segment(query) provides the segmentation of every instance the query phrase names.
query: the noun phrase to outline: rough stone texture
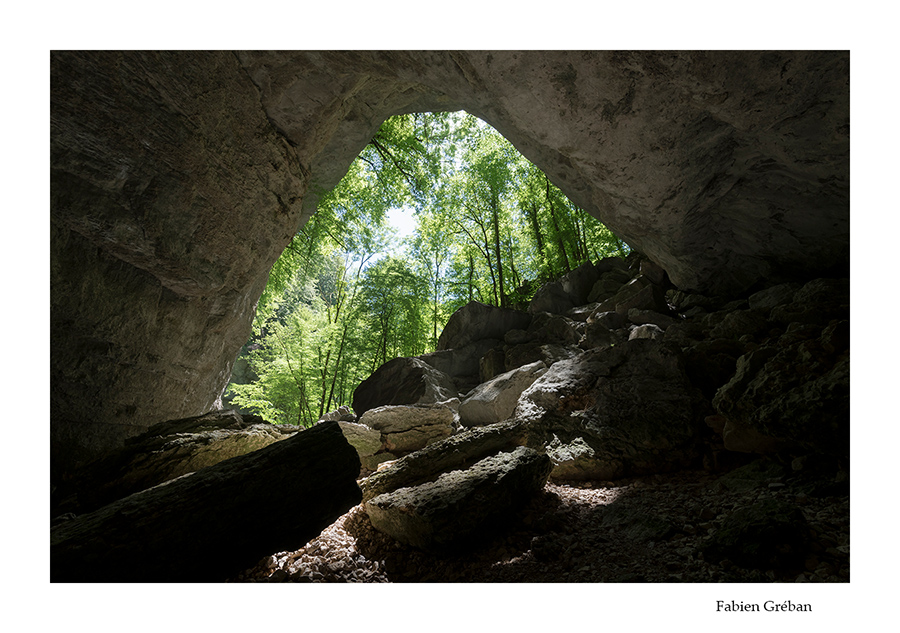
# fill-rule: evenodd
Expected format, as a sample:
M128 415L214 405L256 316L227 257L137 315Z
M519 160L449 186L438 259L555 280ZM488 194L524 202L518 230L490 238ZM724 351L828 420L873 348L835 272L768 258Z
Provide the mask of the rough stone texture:
M363 493L363 500L367 501L380 494L392 491L402 487L414 486L433 479L443 472L465 468L490 455L522 445L527 441L527 430L522 424L506 421L500 423L466 430L424 448L401 458L389 466L373 474L360 482Z
M361 419L369 409L390 405L432 404L447 401L457 397L456 385L448 375L417 358L400 357L387 362L357 386L353 396L353 409Z
M123 448L84 466L73 479L61 484L55 497L58 501L56 513L73 512L77 514L93 511L108 503L180 476L259 449L290 436L298 431L298 427L272 425L255 416L243 416L232 410L214 412L203 416L157 424L140 436L127 439Z
M526 338L524 342L537 342L543 344L573 345L578 342L580 335L577 328L582 326L576 322L564 316L557 314L543 312L535 314L531 324L526 332Z
M630 333L628 340L643 339L663 340L665 331L657 325L653 324L646 324L635 327Z
M775 344L762 347L737 359L735 375L717 391L713 403L718 412L730 419L724 434L726 448L739 451L770 452L788 445L800 445L807 449L836 455L849 456L850 380L849 321L836 321L825 328L813 328L818 336L795 338L788 332ZM836 335L842 329L847 332L847 337Z
M381 440L384 448L394 454L399 455L417 450L452 434L455 429L458 416L454 409L447 405L415 405L411 406L386 406L369 409L360 417L360 423L381 433ZM454 403L458 408L458 400Z
M228 381L231 365L249 332L252 313L271 266L285 244L316 207L317 193L334 185L387 116L404 112L465 108L495 126L575 202L666 271L676 287L712 295L748 288L760 280L786 281L849 266L849 52L697 51L508 51L56 52L51 53L51 429L55 470L114 446L158 422L210 411Z
M628 311L627 316L629 322L639 325L648 324L653 324L665 330L670 326L679 322L677 320L664 314L650 310L644 310L633 308Z
M513 418L527 424L542 445L566 446L582 477L606 480L637 473L660 472L687 465L695 456L697 431L696 410L699 395L688 381L680 354L660 342L651 340L633 340L608 348L586 352L577 357L556 363L521 395ZM554 477L570 476L572 469L558 459L554 465Z
M347 440L356 450L361 459L372 456L382 448L382 436L381 432L363 424L351 422L339 421L338 423L344 436Z
M336 422L326 422L259 450L218 464L130 496L51 528L51 582L220 582L251 565L270 552L299 547L362 499L356 480L361 467L356 451L348 444ZM200 546L218 554L214 556L197 556Z
M480 383L481 362L484 356L501 341L493 338L479 340L457 348L442 350L424 354L417 357L452 378L459 391L467 391L475 384Z
M349 407L345 405L342 405L336 410L323 414L318 421L331 421L352 422L356 422L357 417Z
M561 360L568 359L578 355L582 351L576 346L570 345L527 343L510 347L506 352L505 364L507 371L529 364L540 361L549 366Z
M497 376L479 385L470 396L461 402L459 409L460 423L464 426L482 426L502 421L510 417L514 411L519 395L547 370L547 365L540 360Z
M502 339L507 331L515 329L525 329L531 324L531 314L515 310L487 305L476 301L472 301L456 311L449 319L438 339L437 350L446 350L463 348L475 342L490 339Z
M567 273L558 279L547 283L539 289L530 303L528 309L530 313L548 312L554 314L564 314L574 307L586 303L593 287L598 279L599 272L592 262L585 262L577 268Z
M546 455L526 447L519 447L512 451L486 458L464 470L457 470L442 474L434 481L380 495L366 502L365 509L374 527L403 543L421 548L444 547L488 531L525 504L543 488L550 471L550 460Z
M579 347L584 350L599 348L608 347L614 342L614 335L609 328L598 322L590 322L586 324L583 337L579 341Z
M749 306L753 310L767 311L776 306L790 302L795 294L802 287L797 283L789 283L785 284L779 284L754 293L748 297Z
M53 464L59 472L147 430L154 423L201 414L211 409L228 381L234 359L249 335L254 308L270 268L301 222L301 199L309 175L292 146L273 128L259 102L257 90L232 53L118 52L54 52L51 63L51 432Z

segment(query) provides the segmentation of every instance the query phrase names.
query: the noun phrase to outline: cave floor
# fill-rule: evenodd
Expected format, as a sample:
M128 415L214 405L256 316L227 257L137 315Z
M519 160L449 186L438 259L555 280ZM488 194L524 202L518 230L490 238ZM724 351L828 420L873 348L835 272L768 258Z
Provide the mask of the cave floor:
M743 490L723 489L716 476L704 471L688 471L609 482L548 482L543 491L500 532L482 535L453 552L425 552L403 545L373 529L361 505L355 506L298 551L274 553L230 582L425 582L558 583L633 582L673 583L756 582L850 582L849 552L850 512L849 496L810 496L788 484L773 482ZM744 569L727 560L716 563L706 562L699 548L730 512L761 500L774 498L797 505L810 527L810 546L803 560L786 569Z

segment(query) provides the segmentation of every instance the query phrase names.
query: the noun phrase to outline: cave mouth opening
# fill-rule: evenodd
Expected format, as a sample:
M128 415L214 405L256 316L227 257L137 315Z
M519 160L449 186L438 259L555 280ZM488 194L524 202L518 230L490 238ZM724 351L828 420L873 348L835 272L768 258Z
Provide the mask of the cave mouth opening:
M237 357L222 400L225 407L260 416L271 423L311 425L328 412L350 404L355 387L389 359L433 352L449 315L470 301L523 310L541 285L589 261L628 254L629 247L601 223L575 204L491 125L466 111L402 114L387 119L332 189L315 193L316 211L295 235L273 267L257 308L252 333ZM404 236L391 221L402 218Z

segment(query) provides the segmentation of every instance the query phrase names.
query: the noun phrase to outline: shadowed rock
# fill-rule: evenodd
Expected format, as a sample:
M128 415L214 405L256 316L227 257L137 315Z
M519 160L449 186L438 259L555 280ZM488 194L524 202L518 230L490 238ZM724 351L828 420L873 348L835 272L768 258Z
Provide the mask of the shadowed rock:
M361 465L355 449L348 444L336 422L326 422L250 454L237 457L135 494L51 528L51 582L223 582L272 552L299 548L362 499L356 480Z
M390 405L432 404L446 401L457 397L456 385L448 375L417 358L400 357L389 361L381 366L370 376L359 384L353 394L353 409L361 420L364 414L370 409Z
M658 341L636 339L607 348L586 352L574 358L556 363L521 395L513 419L526 423L534 435L529 445L540 435L542 444L554 449L554 478L612 479L629 474L660 472L684 466L696 456L697 421L695 412L700 396L687 379L680 353Z
M435 481L382 494L366 502L365 508L374 527L403 543L421 548L446 546L484 532L501 523L538 493L545 484L551 468L550 461L546 455L525 447L519 447L514 450L483 459L465 470L456 470L440 475Z
M465 468L486 457L525 444L527 430L525 426L517 422L505 421L500 423L463 431L401 458L388 467L373 474L360 482L364 502L380 494L408 486L413 486L433 479L443 472Z
M290 436L298 431L298 427L273 425L256 416L242 416L233 410L217 411L201 416L157 424L140 436L126 440L125 447L82 468L74 479L62 485L55 497L60 501L56 513L71 512L78 514L92 511L108 503L180 476L259 449Z

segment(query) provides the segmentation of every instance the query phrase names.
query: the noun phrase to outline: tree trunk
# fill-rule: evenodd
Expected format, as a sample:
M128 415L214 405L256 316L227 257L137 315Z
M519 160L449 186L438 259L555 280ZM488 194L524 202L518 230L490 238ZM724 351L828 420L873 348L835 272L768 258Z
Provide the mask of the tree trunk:
M97 510L51 528L51 582L222 582L257 563L262 557L277 552L298 549L362 499L356 480L361 466L356 450L346 441L337 422L326 422L259 450L220 463L125 498Z
M493 244L498 274L499 296L499 305L505 308L507 303L504 285L503 267L501 255L500 238L499 213L499 198L495 195L491 198L493 233Z
M553 203L551 198L550 185L549 179L545 177L546 181L546 197L552 222L557 239L558 248L562 257L566 273L572 269L566 250L562 231L559 224Z

